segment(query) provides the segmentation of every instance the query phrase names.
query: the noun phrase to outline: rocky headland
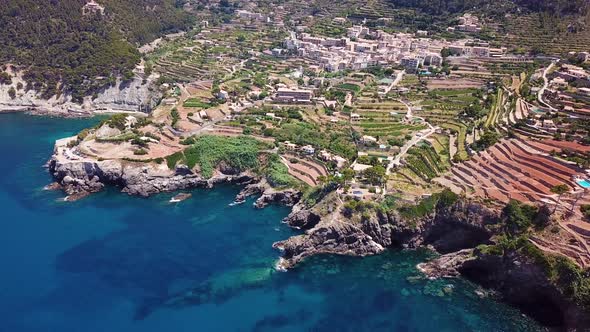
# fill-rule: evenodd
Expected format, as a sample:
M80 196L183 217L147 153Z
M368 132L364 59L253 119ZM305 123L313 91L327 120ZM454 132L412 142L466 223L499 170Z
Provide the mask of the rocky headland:
M100 191L107 186L119 187L123 193L144 197L164 192L172 192L197 188L213 188L216 184L229 183L245 186L235 199L236 204L242 203L250 196L259 196L254 204L258 208L262 208L274 202L288 206L294 206L301 198L301 191L290 188L279 189L274 188L262 177L249 170L242 171L222 164L218 166L212 177L205 177L197 171L179 163L173 170L169 169L165 162L160 163L135 161L122 159L102 160L88 156L76 155L67 146L69 142L76 141L76 136L57 141L52 158L47 162L47 167L55 182L45 188L54 190L59 189L64 191L67 195L66 200L76 200Z
M284 251L281 268L291 268L307 257L318 254L331 253L361 256L377 254L388 248L394 247L412 249L428 245L442 253L452 252L485 243L491 238L492 233L486 226L498 219L497 212L474 203L460 202L451 208L438 210L427 216L412 220L406 219L394 210L388 212L377 209L369 209L360 215L354 212L347 216L343 203L333 192L312 208L306 208L301 205L296 206L292 213L284 221L292 227L305 230L305 234L275 243L274 246Z

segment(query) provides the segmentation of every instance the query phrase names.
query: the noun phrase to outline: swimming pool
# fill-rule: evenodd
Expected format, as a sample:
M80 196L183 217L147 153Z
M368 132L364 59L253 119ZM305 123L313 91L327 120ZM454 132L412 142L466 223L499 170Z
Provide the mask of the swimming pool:
M588 180L576 180L576 181L581 187L586 188L590 188L590 181Z

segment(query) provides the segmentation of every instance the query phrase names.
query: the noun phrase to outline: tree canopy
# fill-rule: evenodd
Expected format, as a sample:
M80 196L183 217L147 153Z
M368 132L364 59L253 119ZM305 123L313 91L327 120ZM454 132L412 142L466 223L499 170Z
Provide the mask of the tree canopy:
M136 46L152 40L162 33L173 32L187 27L191 20L188 15L180 7L183 1L165 0L99 0L99 4L104 7L104 13L83 11L86 1L74 0L3 0L0 14L0 62L17 66L25 70L25 78L28 83L26 88L39 91L47 98L63 92L70 93L77 100L98 90L114 83L117 77L129 78L133 76L132 70L141 59Z

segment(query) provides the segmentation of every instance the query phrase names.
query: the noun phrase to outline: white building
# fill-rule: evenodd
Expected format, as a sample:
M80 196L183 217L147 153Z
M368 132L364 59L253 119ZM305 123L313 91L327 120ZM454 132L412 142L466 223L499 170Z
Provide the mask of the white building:
M281 88L277 90L277 92L275 100L283 102L310 102L313 96L313 92L310 90Z
M412 72L410 73L416 72L420 65L424 64L423 63L422 59L421 59L417 57L403 57L401 61L401 65L407 70L405 71Z

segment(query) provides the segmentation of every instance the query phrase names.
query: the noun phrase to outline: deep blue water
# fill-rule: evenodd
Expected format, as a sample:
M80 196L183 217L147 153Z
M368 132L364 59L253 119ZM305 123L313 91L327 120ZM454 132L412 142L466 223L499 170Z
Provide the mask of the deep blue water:
M253 209L250 203L232 207L228 206L240 188L230 186L194 191L192 198L177 205L167 204L171 194L163 194L147 199L129 197L112 189L75 203L60 202L61 193L41 190L51 181L43 165L51 153L54 140L77 132L98 120L66 120L9 114L0 116L0 206L2 210L0 238L0 331L339 331L536 331L541 329L517 311L488 298L482 300L474 294L475 287L462 280L444 280L432 281L421 279L415 265L429 256L426 252L391 252L370 258L316 257L287 273L275 272L273 267L279 253L271 248L272 242L297 234L279 221L289 213L286 208L273 206L261 211Z

